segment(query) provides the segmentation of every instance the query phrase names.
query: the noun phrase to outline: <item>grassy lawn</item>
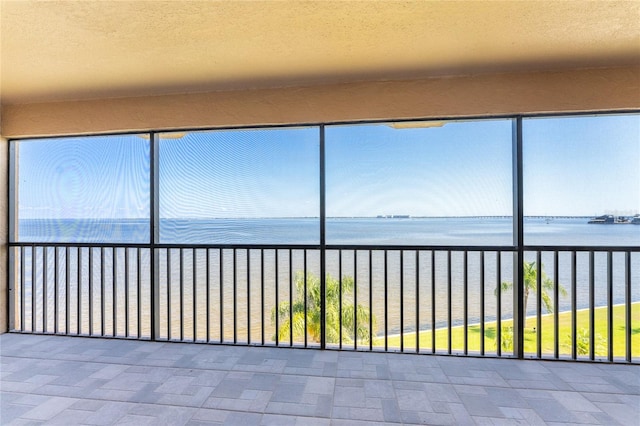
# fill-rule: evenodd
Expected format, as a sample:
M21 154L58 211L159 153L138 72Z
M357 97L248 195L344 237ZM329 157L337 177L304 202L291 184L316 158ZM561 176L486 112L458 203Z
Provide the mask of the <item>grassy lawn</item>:
M613 307L613 351L615 357L624 357L626 352L625 341L625 316L624 305ZM607 337L607 308L595 308L595 356L606 356L608 348ZM570 312L559 313L559 351L561 355L571 355L571 316ZM541 333L541 346L542 354L554 354L554 340L553 315L548 314L542 316ZM577 323L579 353L589 351L589 310L582 310L577 313ZM632 303L632 357L640 357L640 319L638 315L640 308L640 303ZM535 354L537 349L536 318L527 318L524 338L525 352ZM496 353L496 322L486 322L485 326L484 341L486 353ZM480 352L480 325L473 325L468 327L468 351L473 352ZM453 352L461 352L464 348L464 327L454 327L452 331L451 343ZM441 351L446 351L448 347L448 333L446 329L436 329L436 350ZM424 331L419 333L421 350L431 350L432 331ZM416 333L406 333L404 340L405 350L416 347ZM388 347L393 348L400 348L400 336L394 336L388 338ZM509 335L508 329L512 327L512 320L502 321L503 339ZM374 341L374 346L384 346L384 339L378 339ZM503 352L510 352L512 349L506 350L503 345Z

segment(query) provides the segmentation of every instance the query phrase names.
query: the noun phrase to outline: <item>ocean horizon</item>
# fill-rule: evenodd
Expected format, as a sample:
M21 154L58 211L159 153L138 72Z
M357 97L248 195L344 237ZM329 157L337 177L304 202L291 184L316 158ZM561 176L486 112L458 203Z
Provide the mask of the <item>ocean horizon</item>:
M417 217L327 217L325 221L326 244L364 244L396 245L507 246L513 245L513 222L511 216ZM320 218L278 218L207 218L159 219L160 244L283 244L320 244ZM109 243L146 244L150 242L150 219L97 219L20 219L17 228L18 242ZM526 216L524 220L524 245L629 246L637 246L640 239L640 226L629 224L601 225L587 223L592 216Z

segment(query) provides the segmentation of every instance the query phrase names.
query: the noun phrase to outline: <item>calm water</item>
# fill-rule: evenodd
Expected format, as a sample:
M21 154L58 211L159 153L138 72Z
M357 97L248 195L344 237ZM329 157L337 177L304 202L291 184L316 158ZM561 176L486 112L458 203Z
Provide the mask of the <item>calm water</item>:
M164 320L160 327L175 336L180 333L179 316L183 314L185 338L193 337L194 319L196 323L196 337L203 338L208 318L211 334L220 333L220 317L222 313L224 339L231 339L234 323L241 341L250 327L253 341L260 336L263 324L267 340L272 337L274 330L270 315L277 302L288 301L291 277L306 267L302 251L279 250L276 275L276 250L259 251L231 250L172 251L168 257L166 251L160 252L161 317L173 319L171 326ZM345 251L342 255L342 276L356 276L358 285L356 302L371 307L378 320L378 333L384 331L386 275L388 332L416 329L416 311L420 317L419 328L430 327L431 310L432 268L435 274L436 321L438 326L446 325L448 313L448 261L446 253L437 253L433 266L429 251L419 255L417 269L415 252L404 252L401 269L400 250L390 250L385 268L384 251L373 251L370 270L368 252ZM70 252L71 271L69 279L71 330L76 322L79 300L81 328L87 333L89 310L89 282L94 296L93 311L94 327L98 327L104 294L106 330L113 326L113 305L116 300L116 330L124 334L125 285L128 289L130 333L136 335L138 313L136 299L139 286L142 297L141 333L148 334L150 284L149 280L150 258L148 250L141 250L139 265L137 252L131 250L127 256L128 274L124 270L125 249L94 249L92 256L93 267L89 268L89 249ZM327 244L408 245L511 245L511 218L389 219L329 219L326 225ZM318 219L208 220L161 220L161 243L193 244L317 244L319 240ZM526 219L525 224L525 244L537 245L637 246L640 242L640 225L589 225L586 218L566 219ZM113 242L146 243L149 237L148 223L144 221L46 221L22 220L19 229L20 241ZM484 284L485 320L492 321L497 314L494 290L498 282L513 280L513 258L508 252L501 255L501 271L498 275L496 252L485 254ZM469 253L467 272L469 321L480 321L481 278L479 253ZM462 323L464 274L462 253L454 252L451 257L451 289L452 325ZM579 253L577 257L577 306L581 308L589 307L589 284L588 255ZM596 253L594 270L596 306L607 303L607 254ZM613 283L614 303L624 303L624 257L616 253L613 258ZM36 253L36 313L41 316L45 305L42 301L43 252L40 248ZM54 312L54 251L47 251L47 311ZM560 282L570 293L571 277L569 253L561 253L558 266ZM640 255L632 255L632 299L640 302ZM319 275L319 251L307 251L306 271ZM339 276L338 251L328 251L327 272L335 277ZM510 293L502 296L502 318L511 318L512 298ZM546 272L552 277L555 268L552 255L544 254L542 260ZM31 310L31 279L28 275L25 285L25 308ZM66 272L62 261L67 253L59 251L58 277L63 283ZM571 294L559 299L561 311L570 309ZM536 313L535 299L533 295L528 302L528 314ZM209 318L206 314L207 271L209 280ZM64 306L66 289L61 288L58 301ZM404 324L400 324L400 303L405 307ZM27 250L24 264L29 267L33 257ZM536 260L530 252L527 261ZM264 258L264 282L261 267ZM416 296L420 302L416 310Z
M326 218L326 240L328 244L419 245L512 245L512 218L418 218L396 219L358 218ZM288 218L284 219L187 219L161 219L160 224L161 243L192 244L319 244L319 218ZM19 224L20 241L31 242L91 242L114 243L149 243L149 224L147 220L62 220L21 220ZM525 218L525 245L584 245L607 246L640 246L640 225L588 225L588 218Z

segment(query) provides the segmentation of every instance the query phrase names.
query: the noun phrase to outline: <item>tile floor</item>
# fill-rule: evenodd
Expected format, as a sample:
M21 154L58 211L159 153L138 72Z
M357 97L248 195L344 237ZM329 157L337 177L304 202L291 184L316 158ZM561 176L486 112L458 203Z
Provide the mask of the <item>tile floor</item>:
M312 425L425 424L435 425L554 424L640 425L640 366L625 365L392 354L148 342L106 339L10 334L2 334L0 340L0 424L103 425L193 425L216 424L245 425Z

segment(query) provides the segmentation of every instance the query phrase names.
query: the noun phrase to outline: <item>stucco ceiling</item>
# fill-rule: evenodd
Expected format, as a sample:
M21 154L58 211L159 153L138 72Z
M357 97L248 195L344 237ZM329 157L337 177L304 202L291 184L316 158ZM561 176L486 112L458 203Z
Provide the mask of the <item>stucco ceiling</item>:
M395 79L508 71L627 65L640 63L640 1L523 1L501 2L469 1L232 1L56 1L0 0L1 33L0 94L2 104L14 104L58 100L149 95L244 88L289 86L364 80Z

